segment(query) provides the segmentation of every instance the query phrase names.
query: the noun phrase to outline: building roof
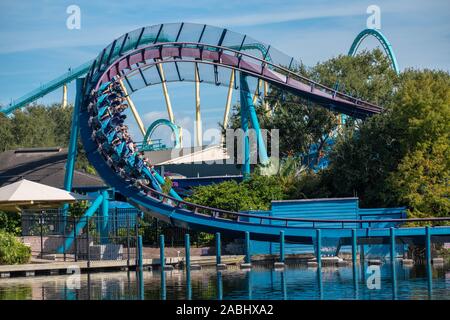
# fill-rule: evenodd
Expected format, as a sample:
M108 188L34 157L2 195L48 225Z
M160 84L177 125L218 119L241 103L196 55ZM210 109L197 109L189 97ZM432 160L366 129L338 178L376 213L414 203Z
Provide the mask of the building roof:
M158 166L160 165L177 164L186 164L207 162L220 161L224 161L230 158L229 153L228 155L227 150L220 145L209 145L211 146L193 147L188 147L173 149L169 149L156 151L146 152L146 156L149 158L151 163Z
M31 148L11 150L0 153L0 187L17 181L24 178L28 180L40 183L57 188L64 188L65 166L67 158L67 148L51 147L53 148ZM105 188L106 186L101 178L81 171L75 170L73 180L73 189L88 189Z

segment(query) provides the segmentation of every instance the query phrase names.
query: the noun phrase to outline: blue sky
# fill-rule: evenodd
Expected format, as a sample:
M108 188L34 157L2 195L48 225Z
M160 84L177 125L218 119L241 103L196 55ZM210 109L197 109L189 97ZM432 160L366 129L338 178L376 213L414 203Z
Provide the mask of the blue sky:
M69 66L74 67L96 56L101 49L123 33L143 26L167 22L185 21L211 24L249 35L265 42L311 66L319 62L347 52L354 38L366 25L366 8L373 3L381 8L381 30L392 43L401 69L409 67L420 68L433 68L450 70L450 22L449 18L450 4L448 0L427 1L405 0L390 1L362 0L330 1L311 1L249 0L243 1L187 0L172 1L160 0L116 1L82 1L78 0L66 1L4 1L0 5L0 104L5 104L66 71ZM194 114L193 83L169 84L176 116L179 122L190 128ZM221 121L226 89L206 86L202 90L202 114L205 128L213 127ZM165 108L160 88L152 87L136 101L147 125L158 117L163 117ZM81 8L81 30L66 29L66 8L73 3ZM62 97L59 91L38 100L44 103L58 102ZM377 44L369 40L363 47L371 48ZM73 101L73 84L69 88L69 99Z

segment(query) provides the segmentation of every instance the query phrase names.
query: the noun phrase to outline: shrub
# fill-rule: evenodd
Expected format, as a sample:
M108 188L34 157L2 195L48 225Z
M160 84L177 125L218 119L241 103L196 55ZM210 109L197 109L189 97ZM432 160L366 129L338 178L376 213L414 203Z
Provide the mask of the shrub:
M19 241L13 234L2 231L0 231L0 265L9 264L22 264L26 263L30 260L31 254L31 249Z

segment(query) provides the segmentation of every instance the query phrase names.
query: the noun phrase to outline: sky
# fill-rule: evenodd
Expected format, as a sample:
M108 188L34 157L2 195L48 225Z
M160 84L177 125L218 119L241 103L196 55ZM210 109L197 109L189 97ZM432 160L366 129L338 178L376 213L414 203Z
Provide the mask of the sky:
M313 1L253 0L240 1L190 0L167 1L161 0L114 1L110 0L83 1L1 0L0 5L0 105L4 105L62 74L70 67L75 67L95 57L105 46L126 32L144 26L172 22L192 22L210 24L248 35L269 44L309 66L347 52L355 36L366 27L366 21L369 15L366 10L369 5L378 5L381 13L381 30L393 46L400 68L425 68L450 70L450 0L424 1L411 0L379 1L351 0L341 1L317 0ZM190 131L193 126L195 100L193 83L169 83L168 88L171 95L176 121ZM227 88L204 85L201 89L202 118L204 130L215 127L222 120ZM135 102L146 126L158 118L166 117L164 100L160 86L153 86L136 93ZM69 30L66 25L69 15L66 11L69 5L77 5L82 13L80 29ZM60 102L62 90L58 90L38 100L39 103ZM363 43L362 48L372 48L378 45L373 39ZM74 100L74 83L69 86L69 102ZM136 126L131 124L133 133L138 134ZM161 137L168 136L168 132L160 132Z

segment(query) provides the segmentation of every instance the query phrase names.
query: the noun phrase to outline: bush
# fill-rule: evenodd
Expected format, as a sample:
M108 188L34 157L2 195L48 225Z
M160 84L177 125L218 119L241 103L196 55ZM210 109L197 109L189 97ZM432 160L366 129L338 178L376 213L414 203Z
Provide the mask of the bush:
M21 217L20 213L16 212L8 212L0 211L0 230L11 233L17 236L19 236L20 235L22 231L21 226Z
M31 254L31 249L19 241L13 234L2 231L0 231L0 265L11 264L22 264L26 263L30 260Z

